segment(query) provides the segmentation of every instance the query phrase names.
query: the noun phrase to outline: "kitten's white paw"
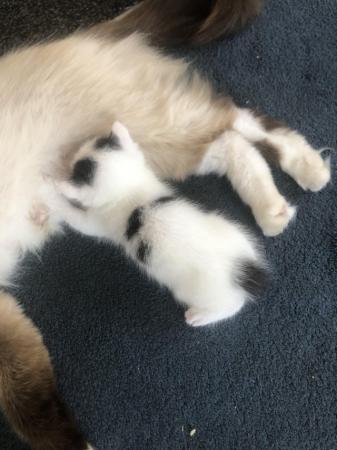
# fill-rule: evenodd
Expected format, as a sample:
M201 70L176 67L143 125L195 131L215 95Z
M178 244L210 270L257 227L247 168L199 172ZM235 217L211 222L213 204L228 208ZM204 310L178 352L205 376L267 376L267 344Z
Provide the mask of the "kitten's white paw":
M255 217L258 224L261 228L265 236L272 237L277 235L283 232L295 215L296 211L296 208L288 204L286 200L282 196L281 199L273 205L269 207L261 208L258 212L254 212Z
M296 180L299 185L305 190L310 190L316 192L320 190L325 187L330 180L331 174L329 160L324 160L318 152L311 151L309 154L309 152L299 160L295 162L294 166L294 170L296 170Z
M188 325L195 327L204 326L209 324L210 323L214 322L214 321L209 315L206 311L197 309L198 308L189 308L185 313L185 320Z
M210 324L215 323L228 317L230 315L225 312L221 311L212 311L204 310L192 307L188 309L185 313L185 320L187 324L194 327L198 327L205 326Z

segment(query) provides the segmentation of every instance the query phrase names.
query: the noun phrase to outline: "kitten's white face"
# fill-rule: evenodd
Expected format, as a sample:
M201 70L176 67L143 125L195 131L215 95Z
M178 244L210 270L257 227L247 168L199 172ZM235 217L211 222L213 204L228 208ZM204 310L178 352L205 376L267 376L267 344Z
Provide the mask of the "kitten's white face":
M139 179L143 176L146 169L144 158L136 143L132 140L127 129L117 121L112 128L112 133L108 136L94 139L85 143L80 149L75 157L72 168L71 183L62 183L62 192L68 198L80 203L85 207L101 207L107 204L116 203L125 197Z

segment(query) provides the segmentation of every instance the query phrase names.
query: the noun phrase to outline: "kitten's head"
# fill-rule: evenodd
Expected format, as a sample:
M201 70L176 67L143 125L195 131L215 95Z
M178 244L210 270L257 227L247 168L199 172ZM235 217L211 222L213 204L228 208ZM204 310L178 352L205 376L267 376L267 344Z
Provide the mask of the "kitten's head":
M142 177L147 170L143 155L138 146L132 139L127 129L120 122L115 122L112 127L112 131L108 136L104 136L89 140L82 145L76 154L71 165L69 179L59 184L61 193L74 205L86 208L95 207L101 207L109 203L115 203L129 194L131 190L135 188L136 181Z

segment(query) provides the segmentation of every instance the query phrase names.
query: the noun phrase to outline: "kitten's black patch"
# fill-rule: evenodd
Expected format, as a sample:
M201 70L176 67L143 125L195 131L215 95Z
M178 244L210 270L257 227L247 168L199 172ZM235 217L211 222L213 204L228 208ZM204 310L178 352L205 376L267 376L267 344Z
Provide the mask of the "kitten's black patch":
M262 294L266 287L269 281L270 277L269 271L265 268L257 264L255 261L246 260L240 262L236 276L236 283L240 286L253 297L257 297Z
M168 196L163 196L153 201L153 205L164 204L173 201L177 199L178 198L172 195L166 195Z
M151 252L151 248L150 244L142 240L141 240L138 247L136 255L137 259L144 264L146 264L149 258Z
M80 201L73 199L67 199L70 204L75 208L83 211L87 211L87 209Z
M139 231L143 224L142 219L143 208L139 207L134 210L131 214L128 219L126 233L125 233L128 240L132 239Z
M94 177L97 165L96 161L90 158L88 158L77 161L73 168L73 172L71 176L71 181L77 185L92 184Z
M95 148L98 150L103 150L107 151L114 150L120 150L121 148L120 142L118 137L115 135L111 133L110 135L101 137L96 140L95 144Z

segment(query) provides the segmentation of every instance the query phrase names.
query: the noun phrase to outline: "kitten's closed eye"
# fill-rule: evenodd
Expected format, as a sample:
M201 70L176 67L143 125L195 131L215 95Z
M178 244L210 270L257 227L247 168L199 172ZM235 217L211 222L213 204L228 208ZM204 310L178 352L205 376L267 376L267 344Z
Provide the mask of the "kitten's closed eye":
M82 211L86 211L87 209L81 202L75 199L69 199L65 197L67 201L68 201L70 205L77 209L81 210Z

